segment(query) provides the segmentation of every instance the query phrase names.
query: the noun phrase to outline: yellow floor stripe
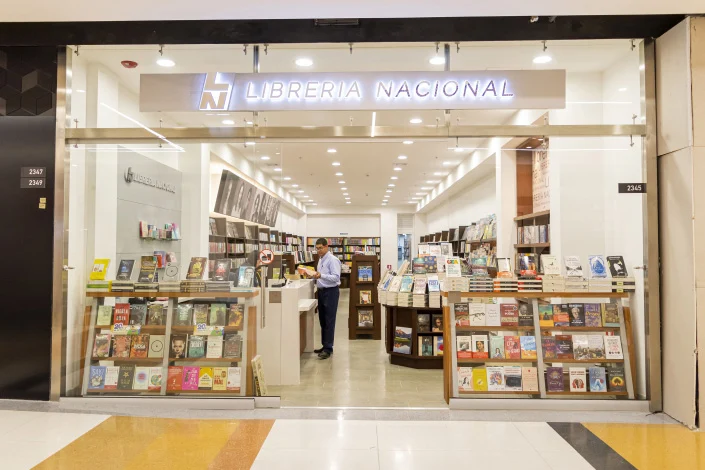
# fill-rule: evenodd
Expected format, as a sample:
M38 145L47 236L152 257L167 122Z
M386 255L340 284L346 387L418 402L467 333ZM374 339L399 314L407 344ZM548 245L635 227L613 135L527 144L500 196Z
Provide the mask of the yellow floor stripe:
M250 469L274 423L274 420L252 420L248 421L241 421L239 431L231 435L230 439L213 462L209 466L209 470L245 470Z
M666 469L705 469L705 434L692 431L682 425L628 424L606 424L584 423L584 426L611 447L635 467L641 470Z

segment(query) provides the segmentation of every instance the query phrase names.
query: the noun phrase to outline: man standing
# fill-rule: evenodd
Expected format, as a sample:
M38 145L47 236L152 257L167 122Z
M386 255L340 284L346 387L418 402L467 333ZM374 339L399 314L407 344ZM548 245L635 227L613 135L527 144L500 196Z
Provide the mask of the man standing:
M339 291L341 268L341 262L336 256L329 252L328 244L326 238L319 238L316 242L315 248L319 257L317 270L312 276L316 281L318 292L318 297L319 319L321 328L322 342L322 348L314 350L320 359L327 359L332 355L334 342L335 326L339 297Z

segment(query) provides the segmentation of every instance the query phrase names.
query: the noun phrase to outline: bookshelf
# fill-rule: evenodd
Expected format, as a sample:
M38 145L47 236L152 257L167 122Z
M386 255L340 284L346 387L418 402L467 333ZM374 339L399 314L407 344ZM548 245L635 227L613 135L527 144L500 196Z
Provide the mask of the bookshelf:
M349 324L349 339L353 340L363 337L377 340L381 340L381 306L379 302L377 287L380 280L380 264L377 255L354 255L352 259L352 267L350 279ZM362 323L360 313L371 315L372 324ZM366 293L367 303L363 302Z
M496 233L496 217L492 214L468 225L462 225L438 232L424 235L419 237L419 248L431 255L441 255L442 250L439 245L448 242L451 246L450 251L453 256L472 258L487 257L487 267L495 267L497 246ZM428 244L426 248L421 247Z
M535 255L536 266L542 273L542 267L539 262L541 254L550 254L550 211L547 210L518 216L514 218L516 231L515 256L514 260L516 273L519 273L519 260L520 256L527 254Z
M315 251L315 243L318 238L324 238L328 241L329 250L345 264L352 267L352 259L355 254L359 252L363 252L367 255L374 253L380 260L381 250L381 237L307 237L307 243L308 251Z
M442 317L442 308L416 307L404 307L384 305L386 314L386 323L385 340L386 352L390 355L390 364L419 369L443 369L443 355L434 355L433 345L437 338L442 338L444 333L431 331L433 316ZM411 328L411 349L409 354L394 352L395 331L397 327ZM419 316L428 316L427 329L419 326ZM425 356L422 351L427 352ZM423 329L429 331L419 331Z

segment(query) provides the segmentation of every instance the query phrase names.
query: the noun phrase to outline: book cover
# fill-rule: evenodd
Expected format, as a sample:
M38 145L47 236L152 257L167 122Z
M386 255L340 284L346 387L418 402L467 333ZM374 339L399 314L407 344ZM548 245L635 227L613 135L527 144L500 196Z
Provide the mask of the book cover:
M413 295L426 295L426 290L427 280L426 276L421 275L419 276L415 276L414 280Z
M231 259L220 259L216 260L213 273L212 280L217 281L228 281L231 268Z
M145 256L141 256L140 261L140 270L138 276L138 282L156 282L156 277L157 261L155 255L149 255Z
M549 304L539 304L539 322L541 327L548 327L546 328L554 327L553 306Z
M588 345L589 355L590 359L605 359L605 342L603 341L604 335L596 335L588 335Z
M537 265L537 255L534 253L521 253L517 255L517 263L516 261L517 270L519 270L521 275L536 275L538 270Z
M524 359L533 359L537 358L536 341L535 336L520 336L521 358Z
M117 390L132 390L133 386L135 370L135 365L125 365L119 367L119 374L117 386Z
M102 366L90 366L89 385L88 389L105 389L106 373L106 367Z
M428 275L427 280L428 278L428 288L429 292L440 292L440 283L437 275L433 274L434 275Z
M469 303L470 310L469 314L471 326L486 326L486 311L485 306L488 304L480 303Z
M97 258L94 260L94 264L89 277L90 280L105 280L106 275L107 271L110 261L110 259L102 258Z
M208 336L207 343L207 347L206 358L222 358L224 338L221 336Z
M184 366L183 369L182 390L198 390L198 383L199 367L189 366Z
M147 312L147 324L152 325L161 326L166 325L166 312L163 304L157 303L152 303L148 305Z
M613 303L609 303L605 304L602 304L602 321L604 327L620 327L618 308L617 304Z
M588 339L587 335L572 335L573 351L574 359L579 360L586 360L590 359L589 352L589 346Z
M183 373L183 366L168 366L167 381L167 391L182 391Z
M489 358L488 343L488 336L485 334L481 334L479 335L472 335L471 339L472 343L472 358Z
M368 305L372 304L372 291L370 290L360 290L359 293L359 303L363 305Z
M149 367L149 372L148 391L160 391L163 383L163 371L162 367Z
M431 315L427 313L422 314L417 314L417 331L423 333L431 331Z
M522 367L522 389L525 391L532 391L539 392L537 369L536 367Z
M432 332L443 332L443 318L442 314L432 314Z
M544 275L553 276L561 276L561 268L557 258L555 255L549 255L543 254L540 256L541 262L542 271Z
M186 358L187 334L171 334L169 357L172 359L181 359Z
M116 325L118 324L127 325L129 324L130 310L130 304L124 303L116 303L114 310L113 324Z
M117 385L119 377L119 366L106 366L105 387L106 390L113 390L117 389Z
M223 354L223 358L232 358L237 359L241 358L242 346L242 337L239 335L234 333L230 333L224 335Z
M116 280L121 281L130 281L132 276L135 260L131 259L126 260L121 260L116 275Z
M488 391L505 391L505 386L504 367L500 366L487 366L486 368L488 387Z
M238 330L242 330L243 326L245 304L230 304L228 312L228 322L227 326L234 327Z
M463 392L474 391L473 384L472 373L473 367L457 367L458 381L458 387L459 391Z
M178 304L177 307L176 317L174 320L174 326L188 326L192 325L193 305L188 303L184 303L182 304Z
M94 342L93 355L94 358L106 358L110 357L111 347L111 334L96 334Z
M519 366L505 366L504 371L505 391L522 391L522 368Z
M624 260L622 256L607 256L606 260L609 270L611 277L616 278L620 278L627 277L628 274Z
M551 336L542 336L541 338L543 354L544 359L557 359L557 347L555 338Z
M445 257L445 265L446 275L448 278L457 277L462 277L462 271L461 267L460 258L456 257Z
M136 367L135 372L133 384L133 390L148 390L149 383L150 367Z
M602 327L602 315L601 308L600 304L592 303L584 304L585 326L590 327Z
M408 293L412 292L413 287L414 279L413 275L403 275L399 291L401 293Z
M112 335L112 357L119 358L129 358L130 356L131 344L132 336L124 335Z
M569 316L570 320L569 321L571 327L585 327L585 318L583 304L579 304L568 304Z
M624 372L624 367L620 365L621 366L613 366L607 367L608 382L607 384L609 392L626 392L626 380Z
M147 316L147 305L143 304L130 304L130 308L129 325L145 325Z
M470 326L469 305L468 303L455 303L453 306L455 319L455 323L457 327L465 327Z
M358 272L358 282L372 282L373 280L372 270L372 266L358 266L357 270Z
M397 326L395 329L395 333L393 351L398 353L405 354L411 354L411 343L412 329L408 327Z
M565 256L564 262L566 269L566 277L571 278L583 278L583 270L581 261L579 256Z
M570 316L569 309L567 304L553 304L553 322L555 327L570 326Z
M228 367L227 372L227 385L226 387L228 391L240 391L241 385L241 371L240 367Z
M148 354L149 342L149 334L140 334L133 336L131 343L130 356L128 357L135 358L146 358Z
M485 304L485 318L486 326L501 326L500 304Z
M228 376L227 371L227 367L213 367L213 383L212 390L217 391L227 391L227 378Z
M569 376L570 392L587 392L586 375L586 367L569 367Z
M434 345L434 356L443 356L443 351L444 347L443 342L443 337L441 336L435 336L433 337Z
M525 302L519 302L518 307L518 326L534 326L534 319L532 310L531 305Z
M557 353L557 359L574 359L572 336L570 335L556 335L555 337Z
M490 336L490 352L491 358L498 359L505 359L505 343L504 336L492 335L494 336Z
M199 367L198 384L198 390L212 390L213 386L213 367Z
M501 326L518 326L518 308L516 304L505 303L500 305L500 318Z
M210 312L209 325L214 326L225 326L226 318L226 312L227 306L223 303L213 303L210 307Z
M399 292L400 288L401 288L402 276L394 276L390 284L388 292Z
M604 367L589 367L589 382L590 392L607 392L607 387L606 372Z
M194 325L201 325L199 324L207 325L208 321L209 305L207 304L194 304L193 317Z
M604 350L606 359L623 359L623 352L622 348L621 339L619 336L601 336L600 339L604 338Z
M473 391L488 391L487 370L483 367L476 367L472 369Z
M564 392L563 367L547 367L546 370L547 392Z
M358 309L358 327L368 328L373 327L373 323L374 319L373 314L373 309Z
M505 359L521 359L521 349L519 336L504 336Z
M102 305L98 307L96 322L96 326L110 326L113 316L113 310L112 306L106 305Z
M186 280L202 280L206 271L208 270L208 258L204 257L192 257L189 266L186 276Z
M473 356L471 344L472 339L471 336L456 336L456 343L457 357L459 360L472 358Z
M238 273L238 282L237 287L253 287L254 280L255 274L254 267L250 266L240 266Z
M606 278L608 273L606 263L604 257L601 255L590 255L588 258L590 269L590 278Z
M206 336L194 335L190 335L188 339L188 358L201 358L205 357L206 340Z
M418 336L418 343L419 351L418 355L422 356L426 356L426 357L434 355L433 350L433 336Z

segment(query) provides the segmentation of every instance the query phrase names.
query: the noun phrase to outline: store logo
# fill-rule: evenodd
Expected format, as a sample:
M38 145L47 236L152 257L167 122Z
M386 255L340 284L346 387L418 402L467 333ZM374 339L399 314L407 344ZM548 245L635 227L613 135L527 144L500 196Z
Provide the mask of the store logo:
M124 177L126 183L130 183L134 182L142 184L149 186L172 193L176 194L176 189L175 185L163 182L154 178L137 173L133 172L131 167L128 167L125 172Z
M232 84L223 80L222 74L216 72L206 73L206 79L202 90L199 110L227 110L230 100L232 89Z

